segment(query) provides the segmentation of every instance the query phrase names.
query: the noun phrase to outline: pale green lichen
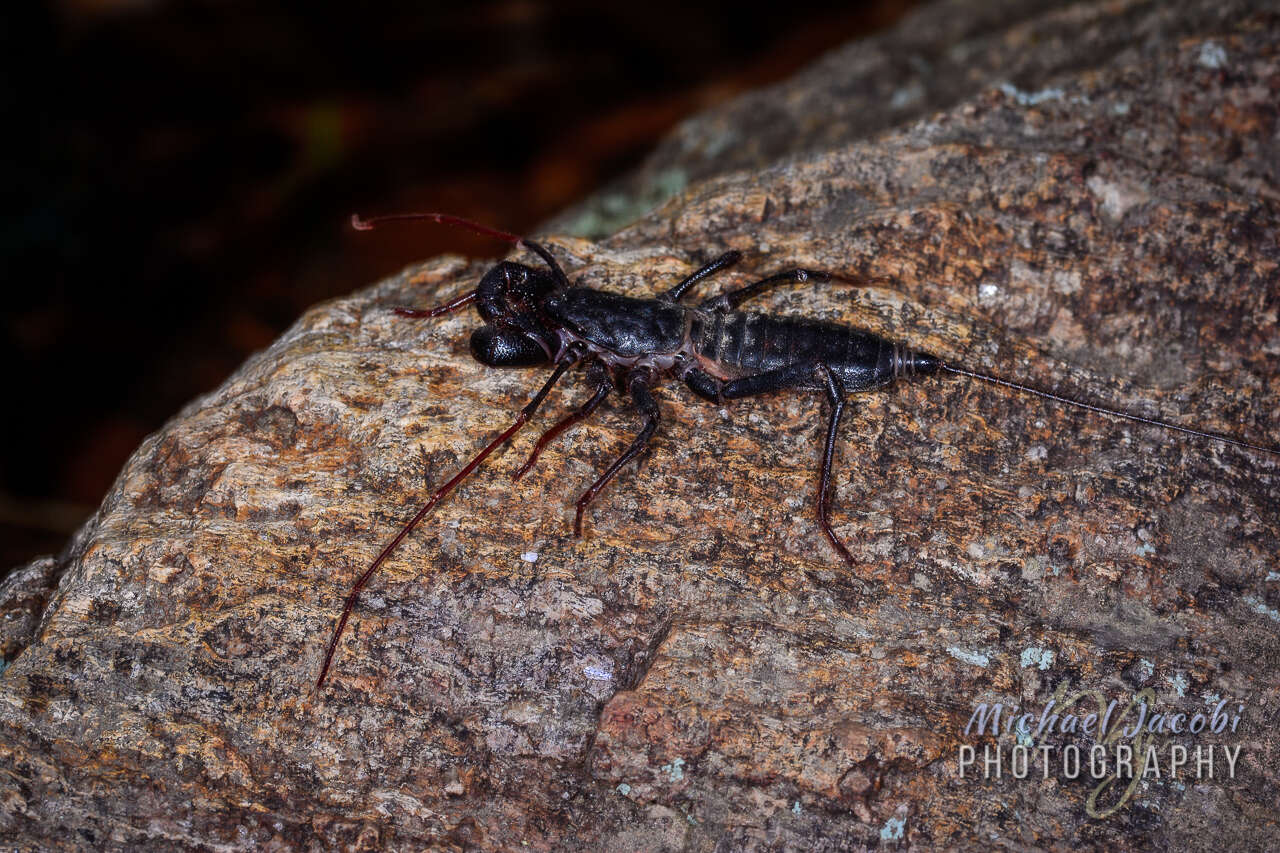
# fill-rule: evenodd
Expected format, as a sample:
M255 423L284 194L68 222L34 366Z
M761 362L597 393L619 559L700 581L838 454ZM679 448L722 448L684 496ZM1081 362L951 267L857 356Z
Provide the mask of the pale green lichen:
M980 652L967 650L954 646L950 646L946 650L951 656L963 662L980 667L985 667L989 665L990 659L987 654Z
M599 239L609 235L634 222L682 191L688 184L688 174L680 167L673 167L656 172L645 187L636 193L604 192L592 199L576 217L562 226L564 232L589 239Z
M684 779L684 767L685 763L683 758L676 758L671 763L664 765L659 769L667 774L671 782L678 782Z
M1036 665L1040 671L1048 670L1055 660L1055 653L1051 650L1039 647L1030 647L1022 651L1020 659L1022 668L1026 668Z
M1245 596L1244 600L1254 611L1275 621L1280 622L1280 612L1270 607L1263 601L1255 596Z
M905 818L891 817L886 822L880 831L880 836L883 841L890 841L901 840L904 836L905 822Z

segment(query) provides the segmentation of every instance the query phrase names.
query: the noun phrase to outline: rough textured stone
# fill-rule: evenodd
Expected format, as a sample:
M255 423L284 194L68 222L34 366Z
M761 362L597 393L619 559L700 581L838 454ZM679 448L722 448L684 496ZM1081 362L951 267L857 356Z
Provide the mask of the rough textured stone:
M630 440L635 415L615 403L548 450L535 472L511 485L538 425L496 456L409 538L367 589L323 691L310 690L346 588L423 498L515 413L542 374L485 370L466 354L471 314L423 324L395 316L393 305L431 303L469 289L487 265L444 257L312 311L216 392L192 404L139 449L91 522L58 560L33 563L1 588L9 666L0 682L0 829L21 844L92 848L844 849L871 846L1198 848L1209 835L1232 850L1276 848L1279 751L1270 726L1280 712L1280 483L1274 458L1117 422L950 377L857 398L840 449L834 517L859 566L852 576L821 538L811 508L824 401L798 393L711 407L676 385L662 390L663 424L652 454L600 497L581 541L570 537L572 498ZM972 7L958 2L925 9L894 33L827 58L793 83L718 112L725 147L710 154L694 121L664 151L751 168L709 171L667 204L605 241L547 235L582 284L650 294L727 247L749 253L744 268L702 286L705 292L796 264L829 270L857 283L799 287L761 301L768 310L852 322L963 364L1269 443L1280 443L1280 244L1280 16L1242 4L1116 2L991 14L956 42L945 19ZM1237 780L1143 780L1124 800L1113 786L1095 804L1089 779L959 779L957 753L976 701L1032 707L1081 695L1126 700L1144 690L1165 710L1243 704L1238 733L1199 741L1241 745ZM793 122L796 141L733 157L764 105L774 126ZM925 32L946 62L903 75L892 47ZM841 104L899 97L909 123L882 109L863 133L822 120L859 115ZM558 389L539 423L584 392ZM949 77L978 63L987 70L964 85Z

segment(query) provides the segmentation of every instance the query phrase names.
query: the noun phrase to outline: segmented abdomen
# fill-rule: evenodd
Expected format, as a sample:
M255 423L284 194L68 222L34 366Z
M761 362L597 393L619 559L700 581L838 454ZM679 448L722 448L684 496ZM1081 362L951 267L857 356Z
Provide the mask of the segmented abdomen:
M896 349L889 341L859 330L822 321L734 312L704 315L694 325L694 346L700 356L722 368L724 375L739 376L757 374L797 364L823 362L839 376L848 390L863 390L884 384L893 380Z

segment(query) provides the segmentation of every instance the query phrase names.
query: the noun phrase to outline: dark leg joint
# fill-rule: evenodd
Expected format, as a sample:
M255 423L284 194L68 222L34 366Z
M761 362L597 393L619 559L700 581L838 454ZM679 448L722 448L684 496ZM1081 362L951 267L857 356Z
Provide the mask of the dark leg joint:
M613 383L608 371L600 361L592 361L588 374L595 386L595 392L582 406L545 431L536 443L528 459L523 466L512 475L512 480L518 480L533 467L546 445L566 429L589 417L612 390Z
M741 253L735 250L731 250L697 270L663 295L661 299L672 302L679 300L691 286L699 281L717 272L736 264L742 257Z
M776 285L791 283L802 283L810 281L828 282L832 279L828 273L803 269L794 269L773 275L739 289L706 300L699 307L710 311L725 312L734 310L748 299L759 294Z
M646 417L640 432L628 448L577 500L574 524L574 537L581 537L583 516L586 508L606 485L613 479L626 464L642 452L655 432L658 424L659 412L657 404L649 389L654 377L650 370L643 368L628 374L627 385L630 395L638 411Z
M711 402L718 403L723 403L722 391L724 383L699 369L691 369L683 377L684 381L695 394Z
M829 496L832 464L834 456L840 420L845 406L845 390L840 380L827 364L819 362L818 369L832 407L824 447L817 498L817 508L820 525L834 548L852 569L855 565L851 553L835 533L829 522Z
M815 364L811 362L803 362L739 379L724 384L721 393L723 399L735 399L790 388L813 388Z

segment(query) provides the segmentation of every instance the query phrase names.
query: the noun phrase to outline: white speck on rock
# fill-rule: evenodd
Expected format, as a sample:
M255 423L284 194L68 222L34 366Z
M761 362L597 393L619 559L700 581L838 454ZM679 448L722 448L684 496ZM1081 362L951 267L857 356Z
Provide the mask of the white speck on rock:
M1119 222L1130 209L1149 200L1150 196L1144 188L1136 185L1127 185L1110 181L1099 175L1093 175L1085 181L1088 189L1098 198L1102 213L1113 222Z
M1210 40L1202 43L1198 57L1198 62L1203 67L1216 70L1224 67L1227 62L1227 54L1224 48L1215 41Z
M614 677L614 672L612 666L608 663L601 665L589 664L583 667L583 673L589 679L597 681L612 681Z
M1048 88L1035 92L1024 92L1006 81L999 86L1001 92L1021 105L1026 106L1035 106L1045 102L1059 100L1064 97L1064 90L1060 88Z
M521 559L529 563L536 563L539 557L539 553L535 551L527 551L521 554Z
M902 109L923 99L925 95L925 88L919 80L914 80L908 84L896 90L891 96L890 109Z
M961 661L975 666L986 667L990 663L990 659L988 655L980 652L966 650L958 647L953 646L946 649L951 656Z

